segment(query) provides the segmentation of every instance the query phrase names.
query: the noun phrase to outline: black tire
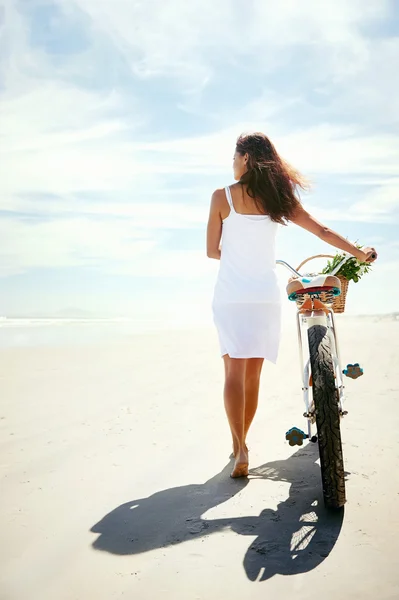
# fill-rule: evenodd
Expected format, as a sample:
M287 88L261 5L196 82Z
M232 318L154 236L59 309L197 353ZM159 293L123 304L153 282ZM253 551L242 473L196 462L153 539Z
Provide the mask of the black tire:
M313 399L315 407L323 491L325 506L332 509L338 509L346 503L345 492L344 464L341 440L339 408L335 383L333 364L330 347L330 340L327 334L327 327L320 325L312 325L308 331L308 337L311 367L313 392Z

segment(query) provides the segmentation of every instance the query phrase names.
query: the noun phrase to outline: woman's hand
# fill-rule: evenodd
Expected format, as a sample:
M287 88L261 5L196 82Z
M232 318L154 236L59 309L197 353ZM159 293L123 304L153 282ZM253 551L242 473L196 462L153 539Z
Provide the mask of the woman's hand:
M366 247L362 249L358 249L355 255L357 259L361 262L374 262L377 258L377 254L376 250L372 247Z

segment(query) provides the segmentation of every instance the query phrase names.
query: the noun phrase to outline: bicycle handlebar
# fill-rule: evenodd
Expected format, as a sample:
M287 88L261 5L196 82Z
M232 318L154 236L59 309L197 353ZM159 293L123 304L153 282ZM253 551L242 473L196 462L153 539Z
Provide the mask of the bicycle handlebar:
M303 276L302 275L286 262L282 260L276 260L276 264L284 266L289 270L295 275L299 277Z

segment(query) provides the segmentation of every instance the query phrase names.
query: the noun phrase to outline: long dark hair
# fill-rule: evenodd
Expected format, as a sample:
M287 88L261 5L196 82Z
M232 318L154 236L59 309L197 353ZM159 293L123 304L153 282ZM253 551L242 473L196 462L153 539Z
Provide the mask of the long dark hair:
M236 152L243 156L248 153L247 171L239 181L250 197L254 199L258 210L268 215L274 221L281 224L286 224L294 214L300 203L298 192L298 188L307 189L309 184L303 176L280 157L272 143L265 134L257 132L249 134L240 134L236 144Z

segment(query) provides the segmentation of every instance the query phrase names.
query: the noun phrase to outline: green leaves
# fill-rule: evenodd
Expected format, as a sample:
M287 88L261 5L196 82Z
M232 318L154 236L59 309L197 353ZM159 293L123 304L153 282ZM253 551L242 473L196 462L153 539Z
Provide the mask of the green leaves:
M358 282L363 275L369 272L371 268L371 264L366 262L360 262L355 258L351 258L344 264L336 274L345 278L350 281ZM337 253L332 260L329 260L326 267L323 269L322 273L325 274L331 273L338 265L344 258L345 255ZM359 249L363 246L356 244Z

